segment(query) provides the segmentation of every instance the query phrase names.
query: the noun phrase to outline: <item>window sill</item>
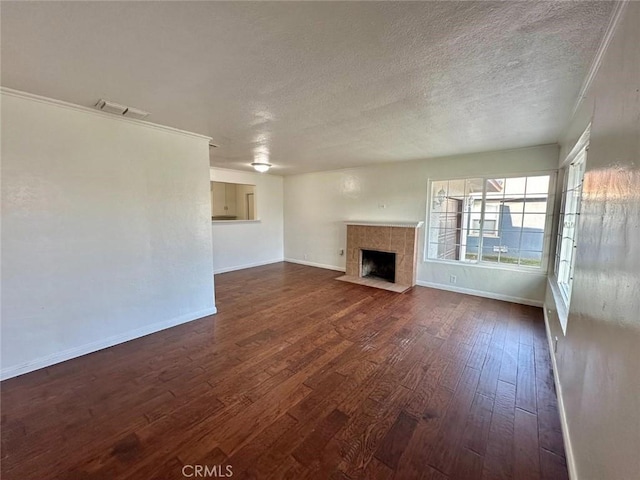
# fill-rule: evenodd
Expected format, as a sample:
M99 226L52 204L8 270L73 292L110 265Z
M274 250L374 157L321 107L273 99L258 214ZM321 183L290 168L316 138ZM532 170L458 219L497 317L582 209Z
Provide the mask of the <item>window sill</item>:
M548 283L552 293L556 310L562 330L564 336L566 332L568 321L569 306L567 304L558 284L557 278L556 279L555 275L549 277Z
M547 276L547 270L540 267L509 266L500 264L496 264L488 262L476 262L452 261L437 259L425 259L422 263L429 263L464 266L464 267L481 268L495 270L500 270L532 274L543 276Z

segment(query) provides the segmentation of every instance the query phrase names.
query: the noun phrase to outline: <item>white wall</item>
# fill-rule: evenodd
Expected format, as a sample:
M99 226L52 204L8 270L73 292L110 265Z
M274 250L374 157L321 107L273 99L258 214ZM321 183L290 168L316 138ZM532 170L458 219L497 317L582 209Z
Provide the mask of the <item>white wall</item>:
M283 180L281 176L216 168L210 168L210 179L215 181L256 185L256 207L257 221L240 221L212 222L214 272L219 273L282 261L283 257Z
M568 436L569 465L575 479L585 480L640 478L640 255L640 93L640 3L628 2L595 77L562 142L562 152L568 152L591 119L591 142L587 157L582 207L577 234L577 259L566 336L562 332L551 287L547 292L546 307L551 338L558 337L558 349L555 357L559 399L564 410L565 432Z
M208 139L40 98L2 90L2 293L2 378L10 377L215 312L210 223Z
M284 177L285 201L285 258L291 261L345 270L345 259L338 251L346 247L346 233L345 220L386 221L425 221L428 180L475 175L501 175L557 170L558 146L539 147L365 167ZM424 227L420 233L418 276L419 284L451 289L522 302L541 305L545 297L546 272L531 273L504 269L500 270L477 266L424 262ZM458 276L455 287L449 282L450 274Z

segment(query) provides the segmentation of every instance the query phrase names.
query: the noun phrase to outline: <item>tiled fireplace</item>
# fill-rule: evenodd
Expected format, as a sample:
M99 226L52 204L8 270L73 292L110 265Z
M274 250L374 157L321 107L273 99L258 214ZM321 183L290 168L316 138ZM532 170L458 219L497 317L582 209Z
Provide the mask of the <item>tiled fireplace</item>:
M371 222L347 222L347 243L346 276L340 280L353 281L367 285L385 288L384 283L395 283L396 287L387 289L401 292L416 284L418 227L422 226L422 222L375 223ZM377 275L374 282L365 282L367 275L372 269L376 273L375 267L371 267L369 258L380 258L388 260L394 257L383 253L395 254L395 267L393 273L389 274L389 265L384 266L385 275ZM365 268L363 274L363 258L365 258ZM389 282L389 278L394 278L395 282ZM380 255L376 255L376 252L384 252Z

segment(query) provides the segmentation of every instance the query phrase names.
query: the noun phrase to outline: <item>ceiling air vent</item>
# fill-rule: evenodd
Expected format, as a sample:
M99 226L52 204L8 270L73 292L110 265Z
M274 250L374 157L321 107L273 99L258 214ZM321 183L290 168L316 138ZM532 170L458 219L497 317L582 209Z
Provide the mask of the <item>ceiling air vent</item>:
M124 113L123 115L130 118L139 119L139 120L143 119L149 115L149 113L135 108L129 107Z
M123 115L127 111L127 107L116 103L107 101L102 99L101 98L95 106L96 108L105 112L114 114Z
M146 118L150 113L135 108L122 105L109 101L101 99L96 103L95 107L100 110L105 112L140 120Z

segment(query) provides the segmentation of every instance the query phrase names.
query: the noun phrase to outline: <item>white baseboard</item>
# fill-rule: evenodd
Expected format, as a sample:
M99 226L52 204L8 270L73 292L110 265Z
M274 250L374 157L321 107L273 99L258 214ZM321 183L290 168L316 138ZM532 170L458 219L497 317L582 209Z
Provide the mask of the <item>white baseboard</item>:
M207 316L217 313L216 307L203 310L184 315L165 321L156 323L104 339L86 344L32 360L21 364L0 369L0 380L4 380L72 359L141 337Z
M285 260L282 257L277 259L272 259L270 260L246 264L223 268L214 270L214 275L234 271L266 265L281 262Z
M562 431L567 467L570 480L577 480L578 478L576 470L575 459L572 449L570 438L566 412L563 399L562 389L559 378L558 373L556 358L554 351L554 344L551 333L546 303L543 308L545 327L549 347L555 386Z
M428 282L418 280L416 283L421 286L470 295L499 300L526 305L538 307L542 307L544 302L525 298L499 294L496 293L464 288L443 284Z
M291 263L299 264L309 266L326 269L343 272L346 270L344 267L337 267L337 266L318 263L289 258L284 258L284 261Z

